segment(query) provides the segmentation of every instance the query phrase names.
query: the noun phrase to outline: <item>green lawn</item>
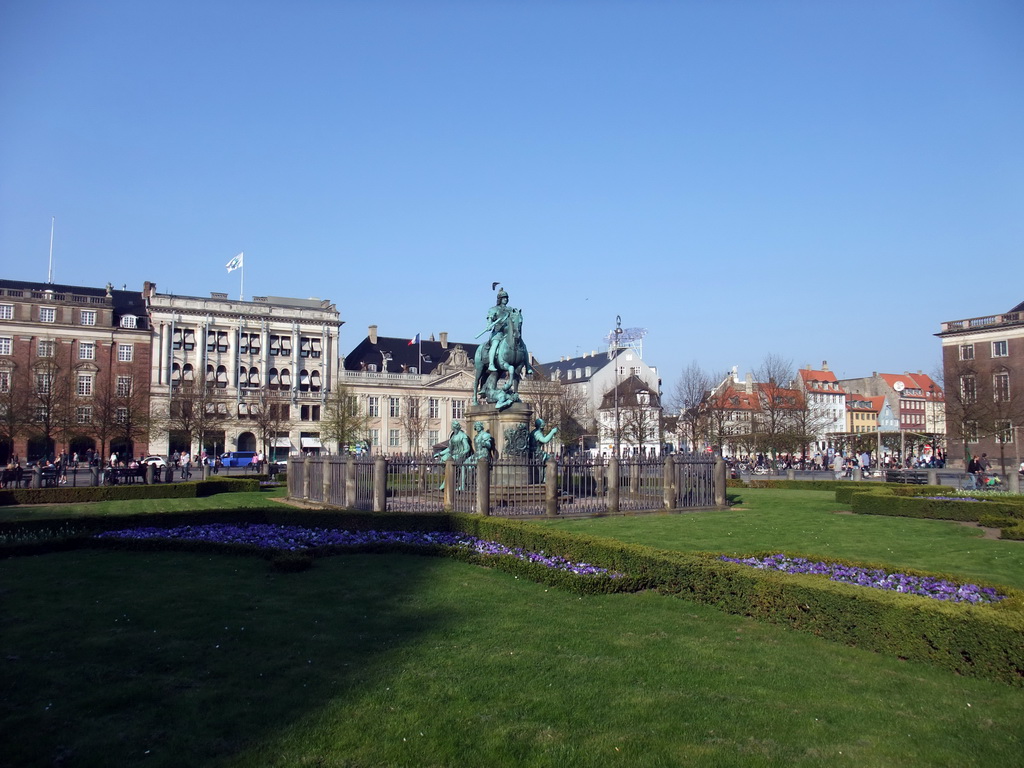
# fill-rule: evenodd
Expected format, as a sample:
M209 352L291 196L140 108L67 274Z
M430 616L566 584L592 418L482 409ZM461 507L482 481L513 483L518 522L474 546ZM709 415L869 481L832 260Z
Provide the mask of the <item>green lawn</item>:
M982 530L952 522L871 515L841 514L850 510L849 505L836 504L832 491L814 491L759 489L729 489L735 507L723 512L557 520L538 519L544 525L671 550L735 553L769 549L803 554L849 558L863 561L990 580L1024 590L1024 542L984 539Z
M186 553L85 550L0 560L0 766L559 766L983 766L1021 765L1024 752L1024 690L863 651L654 593L579 597L487 569L438 558L386 555L352 555L319 559L310 571L279 575L258 558ZM950 523L840 514L831 493L739 489L734 510L540 523L672 549L730 551L776 548L958 573L1023 586L1024 543L982 540L979 531ZM124 514L136 510L266 505L267 494L224 494L206 499L84 504L77 514Z

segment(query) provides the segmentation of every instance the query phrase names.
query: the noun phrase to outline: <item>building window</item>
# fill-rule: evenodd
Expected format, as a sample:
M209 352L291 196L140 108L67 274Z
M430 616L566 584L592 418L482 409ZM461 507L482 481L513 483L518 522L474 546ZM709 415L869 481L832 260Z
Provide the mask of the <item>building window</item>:
M133 358L133 344L118 344L117 351L117 358L119 362L132 362Z
M12 350L12 338L8 337L0 337L0 355L10 355Z
M370 443L372 447L380 447L379 433L379 429L374 428L369 430L369 435Z
M126 329L133 329L137 328L137 316L128 314L121 317L120 323L120 327Z
M291 342L292 340L290 335L271 335L269 338L269 346L268 350L270 355L287 357L291 357Z
M13 319L13 313L14 307L10 304L0 304L0 320L9 320Z
M972 420L973 421L965 421L963 425L963 436L966 443L978 443L978 427L977 422Z
M55 353L55 341L51 340L39 340L37 346L37 355L41 358L53 357Z
M318 338L308 337L300 337L300 357L320 358L322 354L322 340Z
M79 341L79 360L95 360L95 344L92 342L87 342Z
M52 378L49 373L36 373L36 392L43 395L50 394Z
M964 404L974 404L977 400L976 379L974 375L965 375L961 377L961 397Z
M93 378L91 374L79 374L77 382L77 394L80 396L91 396L93 392Z
M128 407L118 407L116 410L116 414L115 419L117 423L122 424L126 423L128 420Z
M389 434L388 443L389 447L400 447L400 430L396 429L390 429Z
M40 307L39 312L39 318L40 322L53 323L56 321L56 309L52 307Z
M452 399L452 419L460 419L464 418L465 400L457 399Z
M261 338L259 333L241 333L239 337L239 352L243 354L259 354L261 349Z
M300 409L300 419L303 421L319 421L321 416L321 409L319 405L302 405Z
M993 388L994 400L998 402L1007 402L1010 398L1010 377L1008 372L1000 372L993 375Z
M400 417L401 413L400 403L400 399L396 397L389 397L389 416L393 418Z
M1004 340L992 342L992 357L1004 357L1008 356L1008 342Z
M97 314L95 310L80 310L80 324L87 326L96 326Z
M380 398L377 396L369 396L368 401L368 417L380 417Z
M440 404L438 398L428 398L428 417L431 419L435 419L440 418Z
M996 433L995 437L997 443L1005 444L1013 442L1013 430L1012 423L1008 420L1001 420L996 422Z
M173 334L172 345L174 350L182 349L186 351L192 351L195 347L195 331L191 329L176 329Z
M76 408L76 423L83 425L92 423L92 406L81 406Z
M432 446L438 444L439 440L439 430L433 429L428 431L428 443Z
M0 373L0 393L8 393L10 390L10 371L2 370Z
M132 376L123 376L119 375L116 380L116 395L119 397L126 397L130 396L132 388Z

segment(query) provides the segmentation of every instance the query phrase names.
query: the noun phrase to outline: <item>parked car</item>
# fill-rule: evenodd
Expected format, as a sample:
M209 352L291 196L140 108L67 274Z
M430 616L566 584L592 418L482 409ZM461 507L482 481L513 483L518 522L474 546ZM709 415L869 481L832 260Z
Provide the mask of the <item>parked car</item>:
M147 464L151 464L158 468L164 468L169 466L169 463L166 458L158 455L150 456L144 458L141 463L145 465Z
M256 452L228 452L221 455L221 460L224 467L244 467L251 464Z

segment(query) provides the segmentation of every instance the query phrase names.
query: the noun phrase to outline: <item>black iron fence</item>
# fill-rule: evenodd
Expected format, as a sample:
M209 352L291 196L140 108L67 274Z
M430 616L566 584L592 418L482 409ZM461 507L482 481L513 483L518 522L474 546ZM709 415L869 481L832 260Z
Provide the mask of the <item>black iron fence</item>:
M709 508L724 505L725 466L706 454L675 454L668 457L636 457L620 460L583 456L547 462L526 458L499 459L495 464L442 462L428 455L387 457L325 456L290 460L288 473L289 496L310 502L364 510L407 512L472 512L509 516L617 514L634 511Z

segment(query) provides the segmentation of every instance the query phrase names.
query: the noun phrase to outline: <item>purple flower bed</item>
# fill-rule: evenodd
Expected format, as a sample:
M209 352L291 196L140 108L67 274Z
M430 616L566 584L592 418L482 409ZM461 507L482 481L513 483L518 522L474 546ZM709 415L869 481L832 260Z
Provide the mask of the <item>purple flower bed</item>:
M987 501L984 499L980 499L964 496L965 497L957 496L929 496L921 498L932 500L964 501L967 502L982 502Z
M882 570L819 562L812 562L803 558L790 558L781 553L762 558L734 558L721 555L720 560L742 564L765 570L775 570L791 573L802 573L822 575L839 582L874 588L914 594L940 600L978 604L994 602L1005 599L1006 595L1000 595L992 588L968 584L957 584L937 578L911 576L898 573L888 573Z
M356 547L363 545L398 543L414 546L443 546L470 550L482 555L509 556L581 575L601 575L616 579L622 576L586 563L574 563L564 558L539 552L530 552L463 534L446 532L372 531L354 531L265 524L238 525L222 524L208 524L165 528L143 527L110 531L96 534L96 538L110 538L134 540L165 539L251 545L263 549L294 551L327 546Z

